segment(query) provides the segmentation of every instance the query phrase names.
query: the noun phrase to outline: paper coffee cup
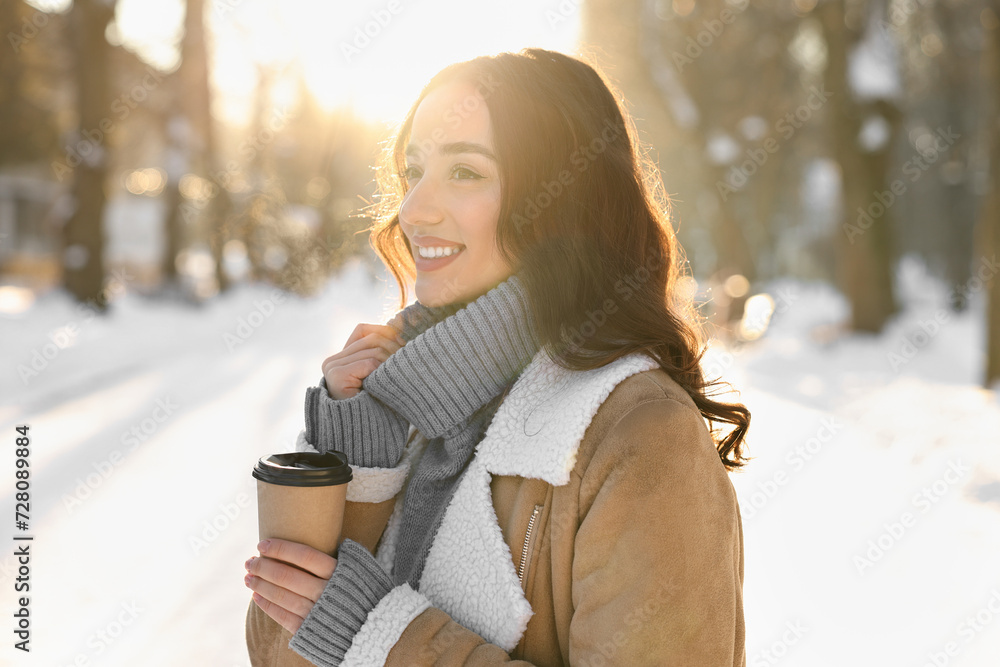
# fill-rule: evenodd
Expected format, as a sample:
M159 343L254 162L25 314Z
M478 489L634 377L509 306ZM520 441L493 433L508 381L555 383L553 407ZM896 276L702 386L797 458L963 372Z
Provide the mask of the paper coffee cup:
M257 482L259 539L278 538L309 545L332 556L339 545L348 483L352 478L352 471L343 452L329 451L324 453L300 452L276 454L260 458L251 473Z
M259 539L279 538L309 545L332 556L339 545L348 483L353 477L345 455L340 452L330 451L325 453L303 452L277 454L260 458L251 474L257 480ZM292 634L263 612L255 602L251 601L246 615L246 641L252 667L311 667L311 663L288 647Z

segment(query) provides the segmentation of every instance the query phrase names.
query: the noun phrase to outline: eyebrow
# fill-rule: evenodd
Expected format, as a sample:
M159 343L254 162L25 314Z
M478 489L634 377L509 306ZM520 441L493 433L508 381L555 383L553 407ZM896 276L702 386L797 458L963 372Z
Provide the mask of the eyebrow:
M440 145L440 153L448 155L452 155L466 153L480 154L495 161L498 161L494 153L488 147L472 142L460 141ZM414 144L409 144L406 149L406 156L416 155L420 153L420 147Z

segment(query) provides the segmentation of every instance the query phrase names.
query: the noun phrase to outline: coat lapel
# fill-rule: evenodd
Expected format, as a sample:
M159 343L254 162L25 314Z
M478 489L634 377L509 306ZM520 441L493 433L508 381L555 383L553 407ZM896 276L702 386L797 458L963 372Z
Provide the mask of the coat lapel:
M579 445L595 413L617 384L633 374L659 367L655 360L636 352L592 371L571 371L556 365L543 349L536 354L499 407L445 513L426 560L419 589L436 606L450 614L454 620L509 652L517 645L533 613L518 579L510 549L504 540L493 505L490 489L491 475L509 475L542 479L558 487L567 483L574 466Z
M599 407L618 383L636 373L657 368L655 360L643 354L635 353L621 358L603 367L588 371L571 371L556 365L542 349L519 379L499 408L477 451L490 473L542 479L557 487L566 484L576 461L577 451L587 429Z

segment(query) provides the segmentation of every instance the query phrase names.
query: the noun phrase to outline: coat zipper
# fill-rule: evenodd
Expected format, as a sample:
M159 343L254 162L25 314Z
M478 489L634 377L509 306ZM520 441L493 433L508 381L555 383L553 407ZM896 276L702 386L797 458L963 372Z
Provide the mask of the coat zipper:
M531 544L531 540L535 523L543 507L542 505L535 505L532 513L529 519L524 542L520 561L518 569L518 574L519 580L523 588L523 577L530 552Z

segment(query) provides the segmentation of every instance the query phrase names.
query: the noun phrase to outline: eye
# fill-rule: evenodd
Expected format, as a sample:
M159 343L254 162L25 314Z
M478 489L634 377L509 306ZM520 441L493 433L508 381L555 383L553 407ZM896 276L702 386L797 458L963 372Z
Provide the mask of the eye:
M452 170L452 174L459 180L477 180L484 177L467 167L459 165Z
M420 168L415 166L409 166L404 169L403 173L403 177L408 181L418 177L421 173Z

